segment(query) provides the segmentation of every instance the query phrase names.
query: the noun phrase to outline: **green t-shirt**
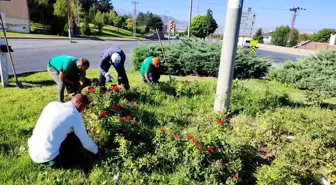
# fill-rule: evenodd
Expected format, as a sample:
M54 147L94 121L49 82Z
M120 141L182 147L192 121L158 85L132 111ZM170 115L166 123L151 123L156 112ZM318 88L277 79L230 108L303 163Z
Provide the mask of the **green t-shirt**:
M63 72L69 79L73 79L77 77L85 77L86 75L86 73L84 72L80 72L77 67L76 62L77 64L78 59L75 58L70 56L59 56L51 59L48 64L48 69L53 68L60 72Z
M147 57L144 61L143 61L141 66L140 71L141 76L144 76L145 73L149 73L150 71L151 66L152 62L152 60L154 57L152 56Z

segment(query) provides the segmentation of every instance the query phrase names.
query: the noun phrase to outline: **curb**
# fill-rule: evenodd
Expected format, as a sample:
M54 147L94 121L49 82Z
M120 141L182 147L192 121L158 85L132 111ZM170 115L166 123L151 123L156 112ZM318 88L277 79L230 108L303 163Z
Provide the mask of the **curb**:
M79 38L74 37L74 38L71 39L74 40L88 40L105 41L148 41L148 39L141 40L139 39L116 39L110 38L112 39L108 38L104 39L94 38ZM69 40L69 38L65 38L61 37L62 38L52 37L12 37L10 36L6 38L11 39L34 39L47 40L45 39L50 40Z

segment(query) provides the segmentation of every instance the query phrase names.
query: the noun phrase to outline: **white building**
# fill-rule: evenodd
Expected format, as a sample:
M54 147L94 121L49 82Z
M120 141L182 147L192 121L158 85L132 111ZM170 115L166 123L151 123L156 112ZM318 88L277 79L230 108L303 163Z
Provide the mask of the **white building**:
M271 34L273 33L271 32L263 34L263 43L266 44L271 44L272 38Z

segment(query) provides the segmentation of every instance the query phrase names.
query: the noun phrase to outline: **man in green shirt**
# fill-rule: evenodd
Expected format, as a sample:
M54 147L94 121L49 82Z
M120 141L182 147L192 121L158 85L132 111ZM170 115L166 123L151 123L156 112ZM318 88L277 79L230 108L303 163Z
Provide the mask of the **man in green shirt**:
M160 59L157 57L149 56L143 61L140 69L140 73L142 77L142 80L146 83L155 84L153 83L158 83L158 81L160 78Z
M47 68L48 72L57 84L58 86L58 93L57 91L59 101L63 102L64 98L64 89L67 88L68 93L72 93L74 94L78 93L85 87L91 85L91 81L89 79L85 78L86 74L86 70L90 67L89 61L84 58L78 59L74 57L70 56L59 56L50 59Z

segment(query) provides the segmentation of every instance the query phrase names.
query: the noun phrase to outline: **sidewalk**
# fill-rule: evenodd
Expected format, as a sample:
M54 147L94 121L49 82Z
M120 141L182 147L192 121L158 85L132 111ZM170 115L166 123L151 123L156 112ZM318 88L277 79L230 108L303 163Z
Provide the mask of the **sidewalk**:
M290 54L304 56L309 56L314 55L319 51L303 49L293 48L284 47L271 45L263 44L258 44L258 48L262 50L270 51L274 52Z

